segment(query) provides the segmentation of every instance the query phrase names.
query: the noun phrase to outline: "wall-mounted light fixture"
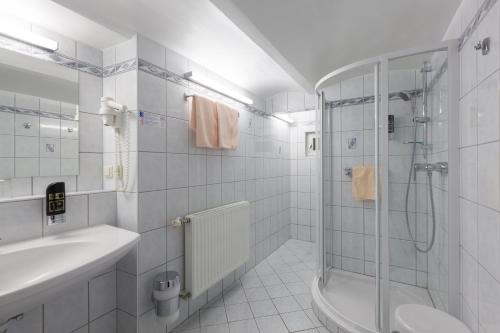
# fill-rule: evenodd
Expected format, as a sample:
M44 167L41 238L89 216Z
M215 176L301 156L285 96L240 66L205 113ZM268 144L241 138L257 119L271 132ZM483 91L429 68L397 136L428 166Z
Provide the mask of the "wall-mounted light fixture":
M195 74L193 71L191 71L184 74L184 78L194 82L210 90L212 90L218 93L228 97L234 100L236 100L244 104L251 105L253 104L253 100L241 94L210 79L198 73Z
M294 121L288 114L284 113L274 113L273 116L290 124L294 123Z
M58 42L45 37L39 35L27 30L21 29L12 25L6 24L0 24L0 35L23 43L51 52L55 52L58 48Z

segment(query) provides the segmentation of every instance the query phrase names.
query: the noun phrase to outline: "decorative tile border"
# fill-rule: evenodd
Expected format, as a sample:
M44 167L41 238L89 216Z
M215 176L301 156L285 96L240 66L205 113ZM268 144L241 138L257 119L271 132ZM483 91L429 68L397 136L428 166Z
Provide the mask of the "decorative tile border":
M362 97L358 97L340 100L328 101L324 102L327 109L331 109L350 106L374 103L375 101L375 97L373 94L372 96ZM422 89L414 89L416 90L403 91L406 93L412 96L412 97L421 96L422 92ZM401 99L398 95L402 92L393 92L389 94L389 101L397 100Z
M0 47L40 59L42 59L68 68L80 71L102 78L108 77L129 71L137 69L163 79L183 86L210 98L214 98L234 107L245 110L264 117L268 117L273 115L254 107L237 101L208 88L186 79L182 76L160 67L141 59L135 58L114 65L103 67L97 66L54 52L50 52L4 36L0 36Z
M481 22L488 13L493 6L497 3L497 0L484 0L484 1L465 30L464 30L459 38L459 50L461 50L466 42L477 28Z
M104 78L119 74L133 70L137 69L137 60L136 58L121 62L115 65L107 66L103 68L102 77Z
M150 63L142 59L138 59L138 70L142 71L168 81L182 86L207 97L215 99L239 109L243 109L263 117L273 116L272 115L254 107L237 101L208 88L187 79L180 75Z
M59 119L64 120L75 121L75 117L69 115L59 114L47 112L36 110L20 108L2 105L0 105L0 112L10 113L23 114L21 115L37 116L47 118Z
M102 77L103 68L102 67L90 64L80 60L55 52L49 52L3 36L0 36L0 47L16 52L54 63L65 67L87 73L98 77Z

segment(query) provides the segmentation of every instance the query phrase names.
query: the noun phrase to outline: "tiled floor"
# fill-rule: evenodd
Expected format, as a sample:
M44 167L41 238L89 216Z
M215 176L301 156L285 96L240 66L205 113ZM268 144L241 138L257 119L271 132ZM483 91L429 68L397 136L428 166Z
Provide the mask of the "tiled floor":
M314 333L328 333L312 312L310 288L314 275L315 262L314 258L315 244L296 240L289 240L261 263L247 273L218 299L213 301L183 323L174 332L191 333L287 333L291 332Z

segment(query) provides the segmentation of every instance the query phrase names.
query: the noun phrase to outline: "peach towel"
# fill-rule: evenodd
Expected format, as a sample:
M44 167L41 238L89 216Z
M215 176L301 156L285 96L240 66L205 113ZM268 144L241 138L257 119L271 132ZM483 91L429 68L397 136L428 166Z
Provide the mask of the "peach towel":
M226 149L236 149L238 145L239 140L238 117L238 112L235 110L223 104L217 103L218 129L219 147Z
M354 200L376 200L375 185L376 178L375 175L375 168L372 166L354 166L352 169L352 195Z
M218 126L217 107L216 103L208 99L196 95L192 97L190 116L190 127L195 131L195 145L198 147L203 147L215 149L219 148L218 139Z

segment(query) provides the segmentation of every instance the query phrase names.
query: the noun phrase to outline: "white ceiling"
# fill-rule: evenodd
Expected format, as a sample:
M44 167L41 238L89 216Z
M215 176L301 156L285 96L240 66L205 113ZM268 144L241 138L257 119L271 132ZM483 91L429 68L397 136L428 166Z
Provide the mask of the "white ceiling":
M12 14L96 47L103 48L117 43L137 32L161 43L215 72L224 78L262 98L281 91L311 90L315 82L326 73L352 62L399 49L440 41L461 0L251 0L88 0L84 1L64 0L3 0L0 14Z
M117 43L126 39L123 36L92 21L64 7L49 0L2 0L0 10L0 19L3 21L7 20L10 24L21 25L28 23L38 25L51 31L60 33L69 37L100 49L112 43Z
M215 5L224 12L244 31L266 50L271 44L270 53L277 60L282 57L305 77L312 85L326 74L344 65L384 53L440 41L461 0L286 0L211 0Z
M208 0L88 0L84 1L64 0L53 0L56 2L102 25L125 36L131 36L137 32L158 42L206 67L231 82L253 93L262 98L284 90L302 90L301 86L278 64Z

